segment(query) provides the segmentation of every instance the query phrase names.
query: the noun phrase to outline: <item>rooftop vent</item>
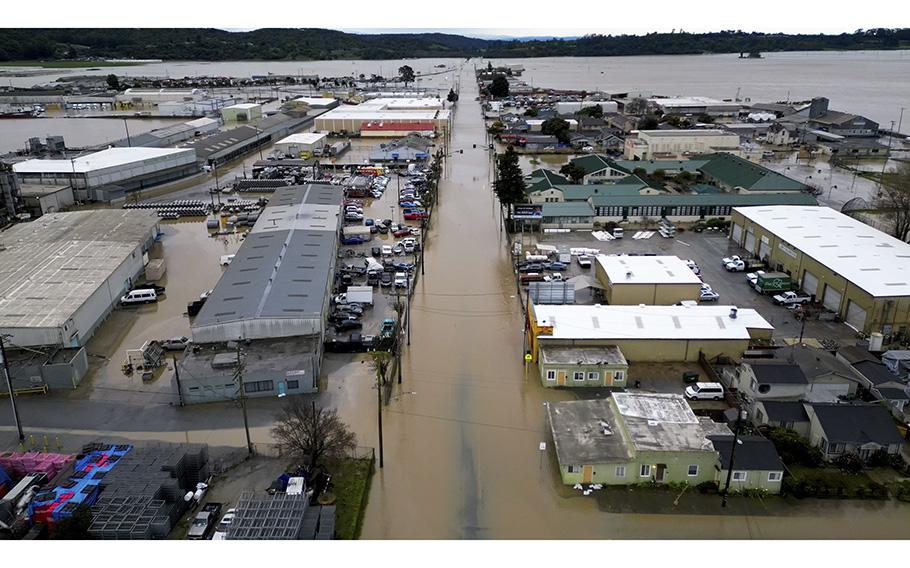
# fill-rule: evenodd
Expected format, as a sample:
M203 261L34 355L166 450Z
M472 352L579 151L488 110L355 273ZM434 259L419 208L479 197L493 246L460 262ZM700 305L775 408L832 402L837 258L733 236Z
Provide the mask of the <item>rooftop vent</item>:
M732 307L729 315L730 319L735 319L737 318L738 308L734 307Z

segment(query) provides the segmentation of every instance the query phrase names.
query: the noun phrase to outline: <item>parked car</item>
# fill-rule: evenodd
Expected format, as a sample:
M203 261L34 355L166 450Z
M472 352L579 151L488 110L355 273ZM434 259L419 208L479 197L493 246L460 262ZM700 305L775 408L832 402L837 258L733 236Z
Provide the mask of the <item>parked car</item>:
M392 278L392 274L389 272L382 272L379 277L380 281L380 287L391 287L393 279Z
M217 520L222 507L222 503L207 503L203 508L194 518L187 534L187 539L196 540L205 540L210 530Z
M220 257L219 264L222 266L229 266L235 257L235 254L230 254L228 255L223 255Z
M539 272L545 269L544 264L535 262L524 264L519 266L519 272L526 273Z
M687 387L684 392L686 397L691 400L720 400L724 398L724 387L719 383L698 382Z
M390 245L382 245L381 250L381 255L384 256L391 256L393 253L393 247Z
M531 273L525 273L520 276L520 282L523 283L533 282L540 281L544 281L544 274L536 272Z
M183 351L191 342L190 338L183 336L178 337L173 337L159 342L162 348L167 351Z
M363 237L359 236L343 237L340 244L348 246L362 244L367 241Z
M396 262L392 265L395 270L401 270L411 272L415 267L414 263L402 262Z
M154 303L158 301L158 295L154 289L135 289L120 298L120 303L124 306L137 305L147 303Z
M577 255L576 259L578 263L581 268L590 268L592 265L592 261L588 255Z
M699 301L708 302L714 301L714 302L718 301L720 295L716 292L709 288L705 289L703 288L700 292Z
M742 261L741 257L737 255L732 255L734 256L726 257L722 258L722 266L725 267L729 263Z
M220 522L217 526L214 533L213 532L212 540L226 540L227 531L231 524L235 515L235 509L231 507L222 518Z
M697 275L701 273L700 269L695 261L690 259L687 259L684 261L689 268Z
M352 303L350 304L340 304L335 307L335 311L341 313L346 313L356 315L361 315L363 312L363 308L360 304Z
M375 220L371 218L366 218L364 221L364 225L367 226L372 226L375 224Z
M387 234L390 228L386 225L380 224L377 228L378 232L383 234Z
M345 220L348 221L360 221L364 218L362 213L351 212L347 212L345 215Z
M750 286L754 287L760 277L766 273L764 271L758 270L758 271L746 274L745 277L747 281Z
M563 271L567 270L568 266L564 263L557 261L553 262L547 263L543 266L548 270L557 271Z
M380 246L374 246L372 247L371 248L371 256L376 257L377 257L381 256L382 252L382 247Z
M355 320L347 319L342 321L335 324L333 329L337 332L341 332L353 330L362 328L362 322Z
M797 305L807 304L811 302L811 296L800 292L788 291L781 294L775 295L771 298L773 302L778 305L792 306Z
M409 279L407 273L403 272L396 272L394 276L394 284L395 288L407 288Z
M405 220L419 220L423 218L426 218L428 214L424 211L420 210L409 210L404 213L403 216Z
M406 227L403 227L396 230L391 234L394 236L400 238L400 237L404 237L410 235L410 228Z
M397 255L401 255L405 252L404 247L402 243L396 243L396 244L392 246L392 252Z

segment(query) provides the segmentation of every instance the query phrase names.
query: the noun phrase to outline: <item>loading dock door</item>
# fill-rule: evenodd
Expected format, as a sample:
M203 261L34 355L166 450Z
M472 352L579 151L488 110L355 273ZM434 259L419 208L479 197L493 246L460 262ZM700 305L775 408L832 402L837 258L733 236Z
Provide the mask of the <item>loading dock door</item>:
M802 290L806 293L817 297L818 289L818 279L815 275L808 271L805 271L802 284Z
M845 320L848 325L858 331L862 331L864 328L865 320L867 315L867 311L852 301L848 301L848 303Z
M841 293L837 290L829 285L826 285L823 300L823 305L830 310L836 313L839 313L840 304L842 297Z
M768 237L762 237L759 248L759 258L762 259L769 258L771 250L770 242Z
M735 223L732 226L731 239L737 243L737 244L741 244L742 234L742 226Z
M756 240L754 232L748 230L746 237L744 247L747 251L754 254L755 250Z

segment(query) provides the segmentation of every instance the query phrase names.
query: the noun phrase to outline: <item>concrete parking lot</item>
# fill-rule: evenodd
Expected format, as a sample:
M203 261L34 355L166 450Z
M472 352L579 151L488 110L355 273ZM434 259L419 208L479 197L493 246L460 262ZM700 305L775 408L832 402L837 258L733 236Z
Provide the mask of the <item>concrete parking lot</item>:
M562 251L568 252L570 247L586 247L599 250L605 254L634 254L655 253L659 255L674 255L684 259L692 259L699 265L703 281L709 284L720 296L719 304L755 309L774 326L773 339L782 342L799 337L801 324L788 309L773 304L770 296L762 296L749 287L743 272L728 272L722 267L721 259L732 254L747 255L746 251L728 239L725 233L696 233L687 231L679 233L676 238L663 238L657 232L649 239L635 239L631 238L637 231L629 230L626 238L603 242L596 239L588 232L578 231L569 233L537 234L537 241L542 244L555 245ZM851 345L858 341L855 331L844 324L813 319L806 320L803 337L819 340L832 339L843 345ZM582 273L593 273L593 269L581 270L574 259L566 278Z

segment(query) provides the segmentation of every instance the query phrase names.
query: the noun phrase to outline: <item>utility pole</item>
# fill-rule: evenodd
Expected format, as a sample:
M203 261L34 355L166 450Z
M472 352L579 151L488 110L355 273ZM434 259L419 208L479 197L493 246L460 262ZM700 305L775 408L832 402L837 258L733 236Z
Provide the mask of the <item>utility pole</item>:
M128 145L130 148L131 146L131 140L129 131L128 127L128 123L126 118L123 119L127 137Z
M381 377L377 376L377 413L378 421L379 443L379 465L380 469L383 468L384 462L383 439L382 410L382 392L384 376Z
M173 360L175 376L175 380L177 385L178 391L178 398L180 407L184 407L185 404L183 395L182 386L180 381L178 364L177 363L176 357L174 354Z
M900 113L897 130L898 134L900 134L902 123L902 119L905 108L906 107L902 107Z
M4 341L5 337L4 335L0 335L0 358L2 358L3 371L5 375L15 423L17 428L18 438L21 443L25 439L16 404L15 395L10 376Z
M727 500L729 489L731 482L734 464L734 457L736 448L739 442L739 436L746 411L744 410L738 409L737 421L735 426L734 435L730 452L730 459L727 467L728 472L724 489L722 495L722 507L725 508L727 504Z
M420 254L420 263L421 275L424 275L424 253L426 238L426 221L425 217L421 217L421 231Z
M410 328L411 330L410 322L411 290L411 272L407 271L406 306L406 317L407 345L410 346Z
M253 445L251 441L249 429L245 395L243 381L243 370L244 364L242 360L241 343L242 339L238 338L236 350L236 364L235 379L238 385L239 398L241 406L247 443L248 454L251 456L254 454Z

